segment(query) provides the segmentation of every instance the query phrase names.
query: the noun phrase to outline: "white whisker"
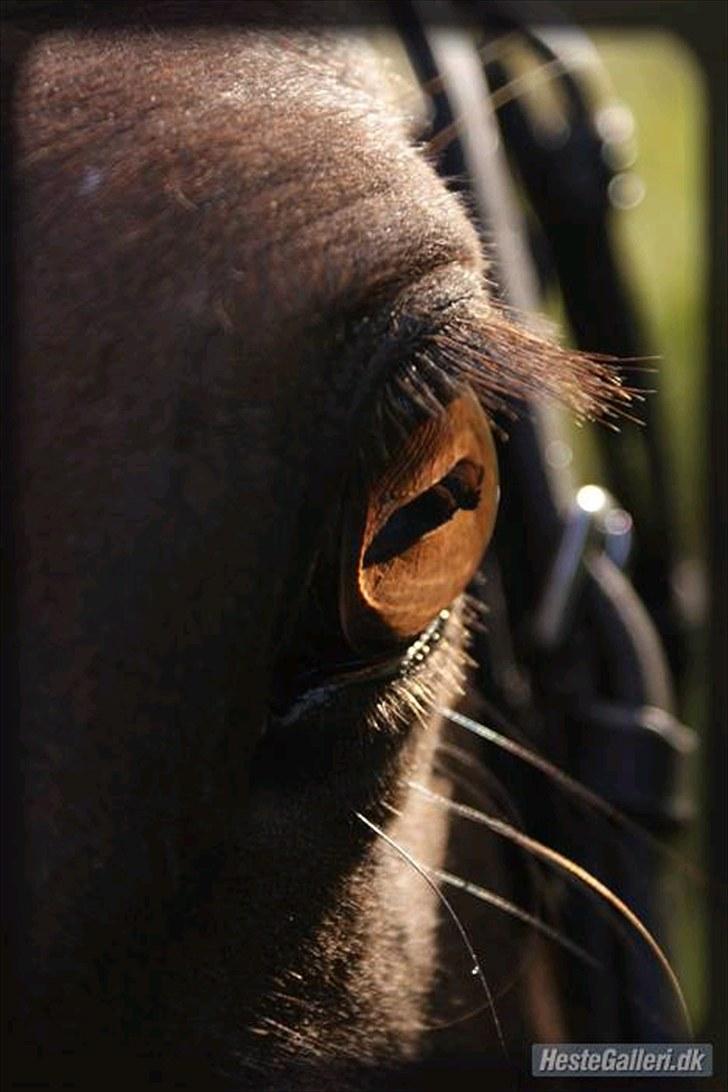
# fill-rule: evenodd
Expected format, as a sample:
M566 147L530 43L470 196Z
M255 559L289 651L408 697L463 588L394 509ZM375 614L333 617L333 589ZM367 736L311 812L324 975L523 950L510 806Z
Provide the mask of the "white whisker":
M706 885L706 879L699 870L684 859L681 854L665 844L598 794L562 770L540 754L487 725L452 709L441 708L437 711L449 721L515 757L539 771L582 804L598 812L608 821L626 831L656 852L671 860L674 865L701 885Z
M424 867L419 864L409 853L369 819L357 811L356 817L388 845L422 877L447 911L457 930L472 962L471 974L478 978L486 998L498 1039L504 1056L508 1059L508 1052L492 994L482 967L465 928L451 904Z
M460 890L490 905L508 915L529 925L546 937L563 948L576 958L596 968L602 967L601 963L581 946L573 942L546 922L492 891L440 869L428 869L429 874L441 882Z
M519 846L527 852L557 868L570 879L586 887L606 903L633 928L650 950L663 970L677 1000L688 1032L692 1035L691 1020L683 992L674 970L659 944L638 916L606 885L582 866L550 847L534 839L501 820L484 814L473 808L454 802L420 784L408 781L407 786L418 792L434 804L466 819L485 826L496 834Z

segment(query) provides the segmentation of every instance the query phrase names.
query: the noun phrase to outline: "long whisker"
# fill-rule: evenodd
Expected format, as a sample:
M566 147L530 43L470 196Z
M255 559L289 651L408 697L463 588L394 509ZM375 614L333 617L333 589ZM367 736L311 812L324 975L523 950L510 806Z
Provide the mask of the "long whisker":
M654 842L661 848L666 848L656 839L599 795L563 771L539 754L496 730L457 711L441 707L438 712L449 721L518 758L525 763L538 770L581 801L601 813L611 821L627 827L630 832Z
M665 844L598 794L560 769L540 754L492 728L454 710L441 708L437 711L449 721L465 729L538 770L581 803L599 813L612 823L627 832L654 851L669 859L682 871L702 886L708 886L706 878L699 869L692 865L678 852Z
M473 779L452 768L452 764L442 760L453 759L465 766L479 778L488 782L488 806L496 805L501 813L519 826L524 826L523 821L516 805L507 791L491 770L469 753L455 746L439 740L435 754L436 772L449 779L455 784L467 790L475 803L486 798L484 790L475 784Z
M478 978L482 987L503 1054L508 1059L508 1054L502 1029L495 1005L492 993L479 960L463 924L450 902L424 868L404 849L374 823L359 812L355 812L356 818L379 837L415 870L423 878L445 909L456 927L472 963L472 974Z
M512 903L491 891L471 882L431 868L430 873L441 882L448 882L446 877L450 877L454 886L486 902L497 906L505 913L531 924L536 931L543 934L582 961L589 964L601 973L608 973L605 965L581 946L577 945L561 932L544 920L543 912L537 913L537 907L526 908ZM438 744L438 757L441 750L468 766L472 766L481 776L483 771L481 763L469 752L453 745L442 743ZM468 789L478 801L478 791L471 781L457 774L457 783ZM516 812L511 816L504 812L504 816L522 829L523 824ZM530 854L524 854L529 871L535 870L536 863ZM543 887L537 883L534 875L532 879L536 895L543 895ZM482 1010L482 1006L468 1015L459 1017L458 1022L475 1015ZM645 1008L639 997L632 997L639 1009ZM453 777L453 770L443 769L444 776Z
M434 868L419 862L426 871L440 883L445 883L489 905L507 915L530 925L534 930L555 943L576 959L602 974L608 974L608 969L600 960L536 914L514 903L493 891L441 869ZM487 1008L487 1004L481 1004L455 1018L426 1025L426 1030L435 1030L451 1027L478 1016ZM386 810L396 816L401 816L401 811L389 804L385 804ZM633 997L634 1003L644 1011L644 1005L639 997ZM468 752L461 752L461 758L475 761ZM533 859L527 854L527 859L530 863Z
M459 804L417 783L407 781L407 785L435 804L468 820L483 825L501 837L518 845L526 851L554 866L572 880L591 890L612 908L623 919L630 925L648 947L663 970L677 1001L688 1032L693 1035L690 1017L682 989L673 968L659 944L637 915L605 884L577 863L550 847L525 834L503 821L486 815L468 806Z
M439 740L435 757L436 769L454 785L466 790L470 798L469 802L474 806L482 806L483 802L489 810L495 806L502 817L520 828L524 828L523 818L512 798L498 779L483 763L478 763L475 757ZM544 890L542 882L541 865L529 855L525 855L523 860L532 897L531 912L537 911L543 903ZM468 777L461 772L454 770L442 760L442 754L455 757L477 771L478 777L487 779L488 783L487 795Z
M603 965L584 948L574 942L542 919L524 910L517 905L497 894L478 885L454 875L444 870L426 868L427 872L437 880L464 892L479 900L532 927L547 938L562 947L577 959L595 968L599 968Z
M602 967L601 963L592 955L541 918L518 905L490 890L443 870L420 863L420 867L428 874L441 882L456 888L490 905L506 914L531 926L549 939L558 944L577 958L595 967ZM388 811L395 815L401 814L398 810L390 805L385 805Z

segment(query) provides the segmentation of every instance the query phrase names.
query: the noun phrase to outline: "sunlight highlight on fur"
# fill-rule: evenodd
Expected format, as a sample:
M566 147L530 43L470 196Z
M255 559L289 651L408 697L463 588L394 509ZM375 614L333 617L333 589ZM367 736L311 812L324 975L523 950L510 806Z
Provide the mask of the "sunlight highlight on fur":
M478 978L484 992L502 1052L507 1059L508 1053L500 1022L497 1013L492 993L479 960L463 924L449 901L425 869L404 849L375 824L357 811L355 816L389 846L423 878L446 910L457 929L472 962L472 975Z

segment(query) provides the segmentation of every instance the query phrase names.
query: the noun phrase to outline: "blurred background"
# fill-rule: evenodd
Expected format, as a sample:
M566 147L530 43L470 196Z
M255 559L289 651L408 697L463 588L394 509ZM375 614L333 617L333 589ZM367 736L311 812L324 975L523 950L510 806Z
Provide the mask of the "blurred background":
M655 389L666 459L670 468L668 497L675 534L673 588L685 630L685 664L679 699L681 719L704 736L708 729L706 524L707 396L706 348L707 214L707 89L697 57L678 35L658 26L654 29L599 29L589 34L609 78L614 103L624 103L634 123L633 131L624 133L626 148L620 187L614 187L612 220L620 265L632 292L644 330L646 346L657 358L644 364L652 372L647 384ZM671 887L675 903L675 955L696 1026L700 1027L706 1014L706 972L707 924L704 892L684 881ZM577 482L604 481L595 425L570 429ZM705 812L699 761L692 766L692 790L697 812L680 848L693 861L700 860L705 868ZM548 311L569 340L559 298L553 294ZM639 492L650 491L648 474L639 483Z

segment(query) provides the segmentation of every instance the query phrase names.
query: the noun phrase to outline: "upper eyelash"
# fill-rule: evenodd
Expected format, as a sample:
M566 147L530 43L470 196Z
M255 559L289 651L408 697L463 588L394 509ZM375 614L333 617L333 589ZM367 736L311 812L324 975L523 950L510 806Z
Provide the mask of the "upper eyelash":
M360 448L358 464L371 472L388 463L417 424L440 412L466 386L472 389L500 432L505 421L515 418L526 399L551 399L568 407L578 419L599 419L608 423L627 415L635 394L625 386L613 358L591 355L562 347L515 324L502 309L470 299L463 305L447 310L437 328L430 330L388 375L376 398Z
M567 407L581 420L597 419L607 421L626 416L634 394L625 386L615 358L586 353L564 347L515 323L502 308L476 303L442 326L432 339L438 364L474 388L486 410L511 417L515 416L517 403L526 399L553 400Z

